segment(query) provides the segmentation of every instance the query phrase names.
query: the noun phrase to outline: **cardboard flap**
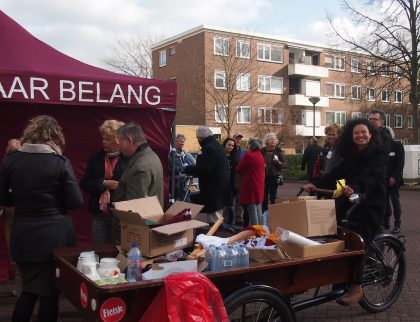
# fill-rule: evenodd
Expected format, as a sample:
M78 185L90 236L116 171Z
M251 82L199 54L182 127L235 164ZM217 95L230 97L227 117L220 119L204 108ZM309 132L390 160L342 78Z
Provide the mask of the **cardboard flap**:
M185 221L153 228L152 231L162 234L167 235L171 235L185 231L189 229L196 228L198 228L208 226L208 224L197 220L192 220L188 221Z
M136 213L134 213L130 211L121 211L114 209L112 209L112 211L120 220L120 221L136 225L144 224L144 220Z
M187 208L190 208L192 216L194 219L204 206L202 205L194 204L181 201L176 201L170 208L166 210L165 215L166 216L173 216L177 214L181 211Z
M113 203L115 208L120 214L124 211L127 212L131 212L131 214L137 214L143 219L147 219L153 221L157 223L162 223L163 219L163 211L157 196L152 196L154 197L149 197L129 200L125 201L115 202Z
M306 200L307 209L308 227L311 236L321 236L330 234L330 232L337 232L337 226L335 208L335 204L334 200Z

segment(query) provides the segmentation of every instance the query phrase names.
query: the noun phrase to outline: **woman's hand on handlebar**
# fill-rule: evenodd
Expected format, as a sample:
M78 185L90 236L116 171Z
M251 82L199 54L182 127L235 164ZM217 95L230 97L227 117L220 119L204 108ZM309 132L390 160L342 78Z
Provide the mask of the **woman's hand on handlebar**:
M347 197L350 197L354 192L354 190L349 186L345 186L341 189L343 190L343 194Z
M307 184L302 187L305 192L310 192L314 190L315 189L317 188L311 183L309 183Z

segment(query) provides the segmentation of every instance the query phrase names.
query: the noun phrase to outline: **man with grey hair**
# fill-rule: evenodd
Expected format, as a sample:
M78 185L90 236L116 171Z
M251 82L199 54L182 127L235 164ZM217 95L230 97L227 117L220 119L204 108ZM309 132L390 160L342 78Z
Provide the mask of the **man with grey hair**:
M204 205L203 212L207 214L208 223L214 223L220 217L222 217L222 213L225 206L230 206L231 198L229 185L228 166L226 155L223 147L213 136L213 134L209 128L205 126L199 126L196 131L197 140L202 148L197 157L197 161L195 165L190 165L185 168L185 172L190 175L197 176L199 180L200 193L199 198L199 202Z
M118 129L117 133L121 152L125 157L129 158L127 167L122 175L117 189L115 193L115 201L121 201L128 200L150 196L157 196L163 208L164 207L163 184L163 171L161 161L154 151L150 148L143 131L139 124L131 122L124 125Z

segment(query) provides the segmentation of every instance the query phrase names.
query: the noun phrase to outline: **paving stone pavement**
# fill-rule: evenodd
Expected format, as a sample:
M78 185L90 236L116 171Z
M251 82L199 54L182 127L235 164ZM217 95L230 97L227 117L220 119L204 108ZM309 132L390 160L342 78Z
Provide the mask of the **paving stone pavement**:
M407 237L406 249L407 273L405 286L397 302L385 312L377 314L372 314L365 311L358 305L354 305L350 307L343 307L333 302L322 305L296 313L296 322L372 322L377 321L386 322L416 322L420 321L420 260L419 252L420 246L420 217L419 213L420 203L420 191L408 190L401 190L402 213L402 229L401 233ZM15 280L4 283L0 283L0 322L10 321L16 297L10 293L15 287ZM63 297L60 302L60 321L65 322L80 322L84 321L79 312ZM279 187L278 196L283 197L293 196L299 191L300 183L285 183L285 185Z

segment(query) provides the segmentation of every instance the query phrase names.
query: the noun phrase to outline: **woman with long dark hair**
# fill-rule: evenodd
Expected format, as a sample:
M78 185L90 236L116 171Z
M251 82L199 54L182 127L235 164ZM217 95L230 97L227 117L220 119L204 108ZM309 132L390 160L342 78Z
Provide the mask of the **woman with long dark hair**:
M237 148L235 144L235 140L229 137L224 140L223 145L225 149L226 155L228 162L228 168L229 182L232 199L230 205L226 207L224 213L226 222L231 225L235 225L235 207L237 200L237 193L235 186L236 167L239 162L238 154L237 152Z

